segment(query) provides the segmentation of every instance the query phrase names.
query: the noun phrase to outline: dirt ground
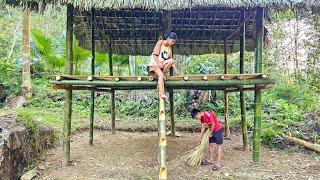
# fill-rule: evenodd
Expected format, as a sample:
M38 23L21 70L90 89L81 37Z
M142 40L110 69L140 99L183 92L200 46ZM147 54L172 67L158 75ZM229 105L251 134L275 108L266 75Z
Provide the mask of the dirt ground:
M72 136L71 149L71 154L72 166L65 168L61 168L61 147L57 147L50 150L37 164L39 171L39 176L35 179L122 179L157 179L157 132L146 133L118 132L115 136L108 131L95 131L94 138L94 146L88 145L88 132L79 132ZM193 133L181 132L182 136L178 138L168 137L167 150L167 157L168 179L182 180L209 179L312 179L320 179L320 157L317 155L308 155L305 153L282 151L274 151L267 148L262 148L262 163L260 167L253 167L251 163L252 157L252 151L247 152L241 151L241 136L237 134L232 135L232 140L226 140L224 146L223 168L217 172L211 171L211 166L189 167L184 164L182 158L188 151L196 146L195 137L198 135Z

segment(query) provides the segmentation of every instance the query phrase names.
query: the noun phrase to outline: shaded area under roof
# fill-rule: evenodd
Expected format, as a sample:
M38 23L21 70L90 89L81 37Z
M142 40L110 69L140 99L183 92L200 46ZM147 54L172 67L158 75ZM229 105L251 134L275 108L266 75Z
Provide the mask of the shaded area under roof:
M175 54L190 55L216 53L222 53L224 50L224 43L228 36L227 45L228 52L235 52L239 50L239 44L240 34L239 27L242 22L240 18L241 11L245 11L246 17L246 50L253 50L254 46L255 30L255 8L247 8L245 9L239 8L206 7L208 8L197 8L177 10L171 11L169 18L167 13L160 11L150 11L141 9L103 10L94 10L94 24L96 49L101 52L107 52L108 43L111 42L112 46L112 51L117 54L144 55L150 55L158 39L165 30L163 28L168 18L168 29L177 33L178 37L178 41L174 49ZM81 47L88 49L91 47L90 12L77 10L75 12L75 35Z

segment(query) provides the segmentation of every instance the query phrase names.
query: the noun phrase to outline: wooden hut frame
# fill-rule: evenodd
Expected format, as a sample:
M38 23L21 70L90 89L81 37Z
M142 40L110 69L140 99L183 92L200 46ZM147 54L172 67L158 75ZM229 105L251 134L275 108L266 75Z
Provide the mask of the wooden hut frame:
M319 12L320 3L318 0L302 1L287 0L283 1L259 1L255 0L247 1L222 1L210 0L206 1L194 0L166 0L156 1L152 0L122 1L76 0L5 0L6 4L32 9L43 10L45 5L61 3L67 5L67 22L66 45L67 53L66 74L57 76L53 84L53 89L65 89L65 112L63 134L63 152L62 165L67 166L70 162L70 139L72 108L72 90L87 90L91 91L89 143L93 145L94 96L96 91L111 92L111 101L112 133L115 133L115 90L155 89L157 84L154 78L141 76L127 77L113 76L112 59L112 54L149 55L155 43L164 32L175 31L179 38L177 46L174 50L176 54L188 55L192 54L225 53L224 63L225 65L224 74L183 76L170 76L165 85L169 89L171 124L173 136L175 132L173 105L173 89L216 89L225 91L225 120L227 125L228 101L228 92L240 92L241 118L244 150L248 150L248 142L245 101L244 96L244 91L255 91L255 97L253 144L253 163L260 164L262 97L262 90L271 87L275 82L262 73L262 59L264 31L263 21L265 14L265 9L273 8L277 10L290 8L309 9L316 13ZM80 46L87 49L91 49L92 53L91 74L87 76L73 76L73 34L75 34ZM159 105L158 136L158 153L159 179L167 179L166 154L165 113L165 102L160 98ZM109 56L109 76L95 76L95 51L107 52ZM240 51L240 74L228 74L228 65L227 53ZM255 74L244 74L244 50L255 51Z
M244 90L255 90L255 96L254 126L253 141L253 162L257 164L260 162L261 130L261 114L262 110L261 91L262 89L271 87L274 81L268 78L266 74L261 74L262 70L262 62L263 36L264 28L263 23L264 9L260 7L248 9L231 9L233 8L219 9L224 13L229 10L234 18L237 15L238 19L221 19L218 33L211 32L209 37L221 38L212 45L210 43L211 39L207 39L209 45L206 48L207 43L197 42L196 39L198 23L202 20L198 16L194 18L196 25L191 25L193 9L184 12L180 21L184 21L185 12L189 12L188 26L186 32L193 35L191 39L184 39L182 35L181 40L188 52L197 54L201 51L206 52L215 45L217 52L222 48L225 55L224 66L224 74L216 75L174 76L170 76L166 82L166 86L169 90L171 124L172 134L175 135L175 129L173 108L173 89L217 89L224 90L225 94L225 126L228 131L228 93L235 91L240 91L241 116L244 149L248 151L247 121L246 123L245 109ZM180 17L174 15L181 13L180 11L166 12L149 12L141 9L137 10L140 16L146 23L141 26L146 25L149 15L155 24L147 24L155 29L153 34L148 32L148 27L142 31L147 31L138 35L127 30L130 25L133 31L138 32L134 25L129 24L126 15L126 10L104 10L97 11L93 9L91 11L85 12L79 11L76 18L81 28L75 34L90 33L91 38L82 38L78 39L80 43L83 47L87 47L88 41L91 42L92 58L91 69L91 76L72 76L70 69L72 62L72 57L68 56L68 67L67 75L58 76L53 83L57 89L66 89L66 105L67 109L65 122L64 137L64 155L63 159L64 165L68 165L70 158L70 141L71 101L73 88L87 87L91 90L90 110L89 143L93 144L94 95L96 88L109 88L111 95L112 106L111 111L112 133L115 133L115 90L128 89L154 89L157 83L153 77L125 77L113 76L112 67L112 54L115 52L123 55L125 50L133 54L146 54L145 49L151 50L155 43L158 36L162 36L164 32L170 32L176 24L175 18ZM167 179L166 154L165 101L160 98L159 103L158 134L158 149L159 179ZM100 42L100 49L108 49L109 59L110 76L95 76L94 66L96 42ZM244 74L244 69L243 61L246 41L246 36L251 36L251 44L255 42L256 55L255 66L255 74ZM234 45L239 39L240 59L240 74L228 74L228 64L227 53L235 51ZM68 27L67 40L68 54L72 54L72 41L71 39L74 10L73 5L68 5L68 16L67 23ZM118 19L116 28L108 27L104 16L108 17L110 24L111 18ZM214 13L213 23L211 27L216 27L214 23L218 21L219 11ZM206 25L208 25L208 21L206 21L200 39L205 40ZM205 8L205 18L209 18L210 8ZM176 49L182 54L188 54L183 48L179 47ZM201 50L196 43L205 44ZM137 11L129 11L132 18ZM120 28L119 21L124 23L123 29ZM123 50L126 46L131 46L134 48ZM183 24L180 24L180 32L183 31ZM103 48L102 44L106 44L109 48ZM203 9L199 8L194 12L203 11ZM141 46L147 48L138 48L139 41ZM90 26L90 31L84 28ZM127 35L122 37L121 32ZM100 24L96 21L100 18ZM100 34L96 40L96 34ZM226 131L226 137L230 133ZM230 30L225 32L226 27ZM247 25L252 28L246 28ZM151 34L152 38L147 36ZM219 43L223 40L223 44ZM233 21L236 21L235 26ZM219 8L212 8L216 10ZM157 29L158 26L162 27Z

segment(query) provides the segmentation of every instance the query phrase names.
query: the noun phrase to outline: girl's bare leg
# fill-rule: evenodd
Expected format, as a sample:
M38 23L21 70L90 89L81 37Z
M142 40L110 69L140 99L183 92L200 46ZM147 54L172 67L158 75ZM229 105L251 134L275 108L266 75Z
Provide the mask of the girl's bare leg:
M164 99L167 99L167 97L164 92L164 75L160 68L158 67L157 66L154 70L154 71L158 77L158 85L160 97Z
M166 60L163 65L163 71L164 75L166 71L168 71L172 66L176 74L178 72L176 66L176 61L173 59L168 59L170 60Z

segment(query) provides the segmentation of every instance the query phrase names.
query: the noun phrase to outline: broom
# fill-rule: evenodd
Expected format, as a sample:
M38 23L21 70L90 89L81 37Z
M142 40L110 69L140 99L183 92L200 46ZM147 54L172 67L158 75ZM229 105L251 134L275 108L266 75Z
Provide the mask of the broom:
M209 136L209 135L211 131L210 129L207 129L202 138L201 141L200 145L199 145L187 153L187 154L184 158L185 163L190 166L196 166L200 165L203 160L204 160L205 156L205 151L208 144Z

